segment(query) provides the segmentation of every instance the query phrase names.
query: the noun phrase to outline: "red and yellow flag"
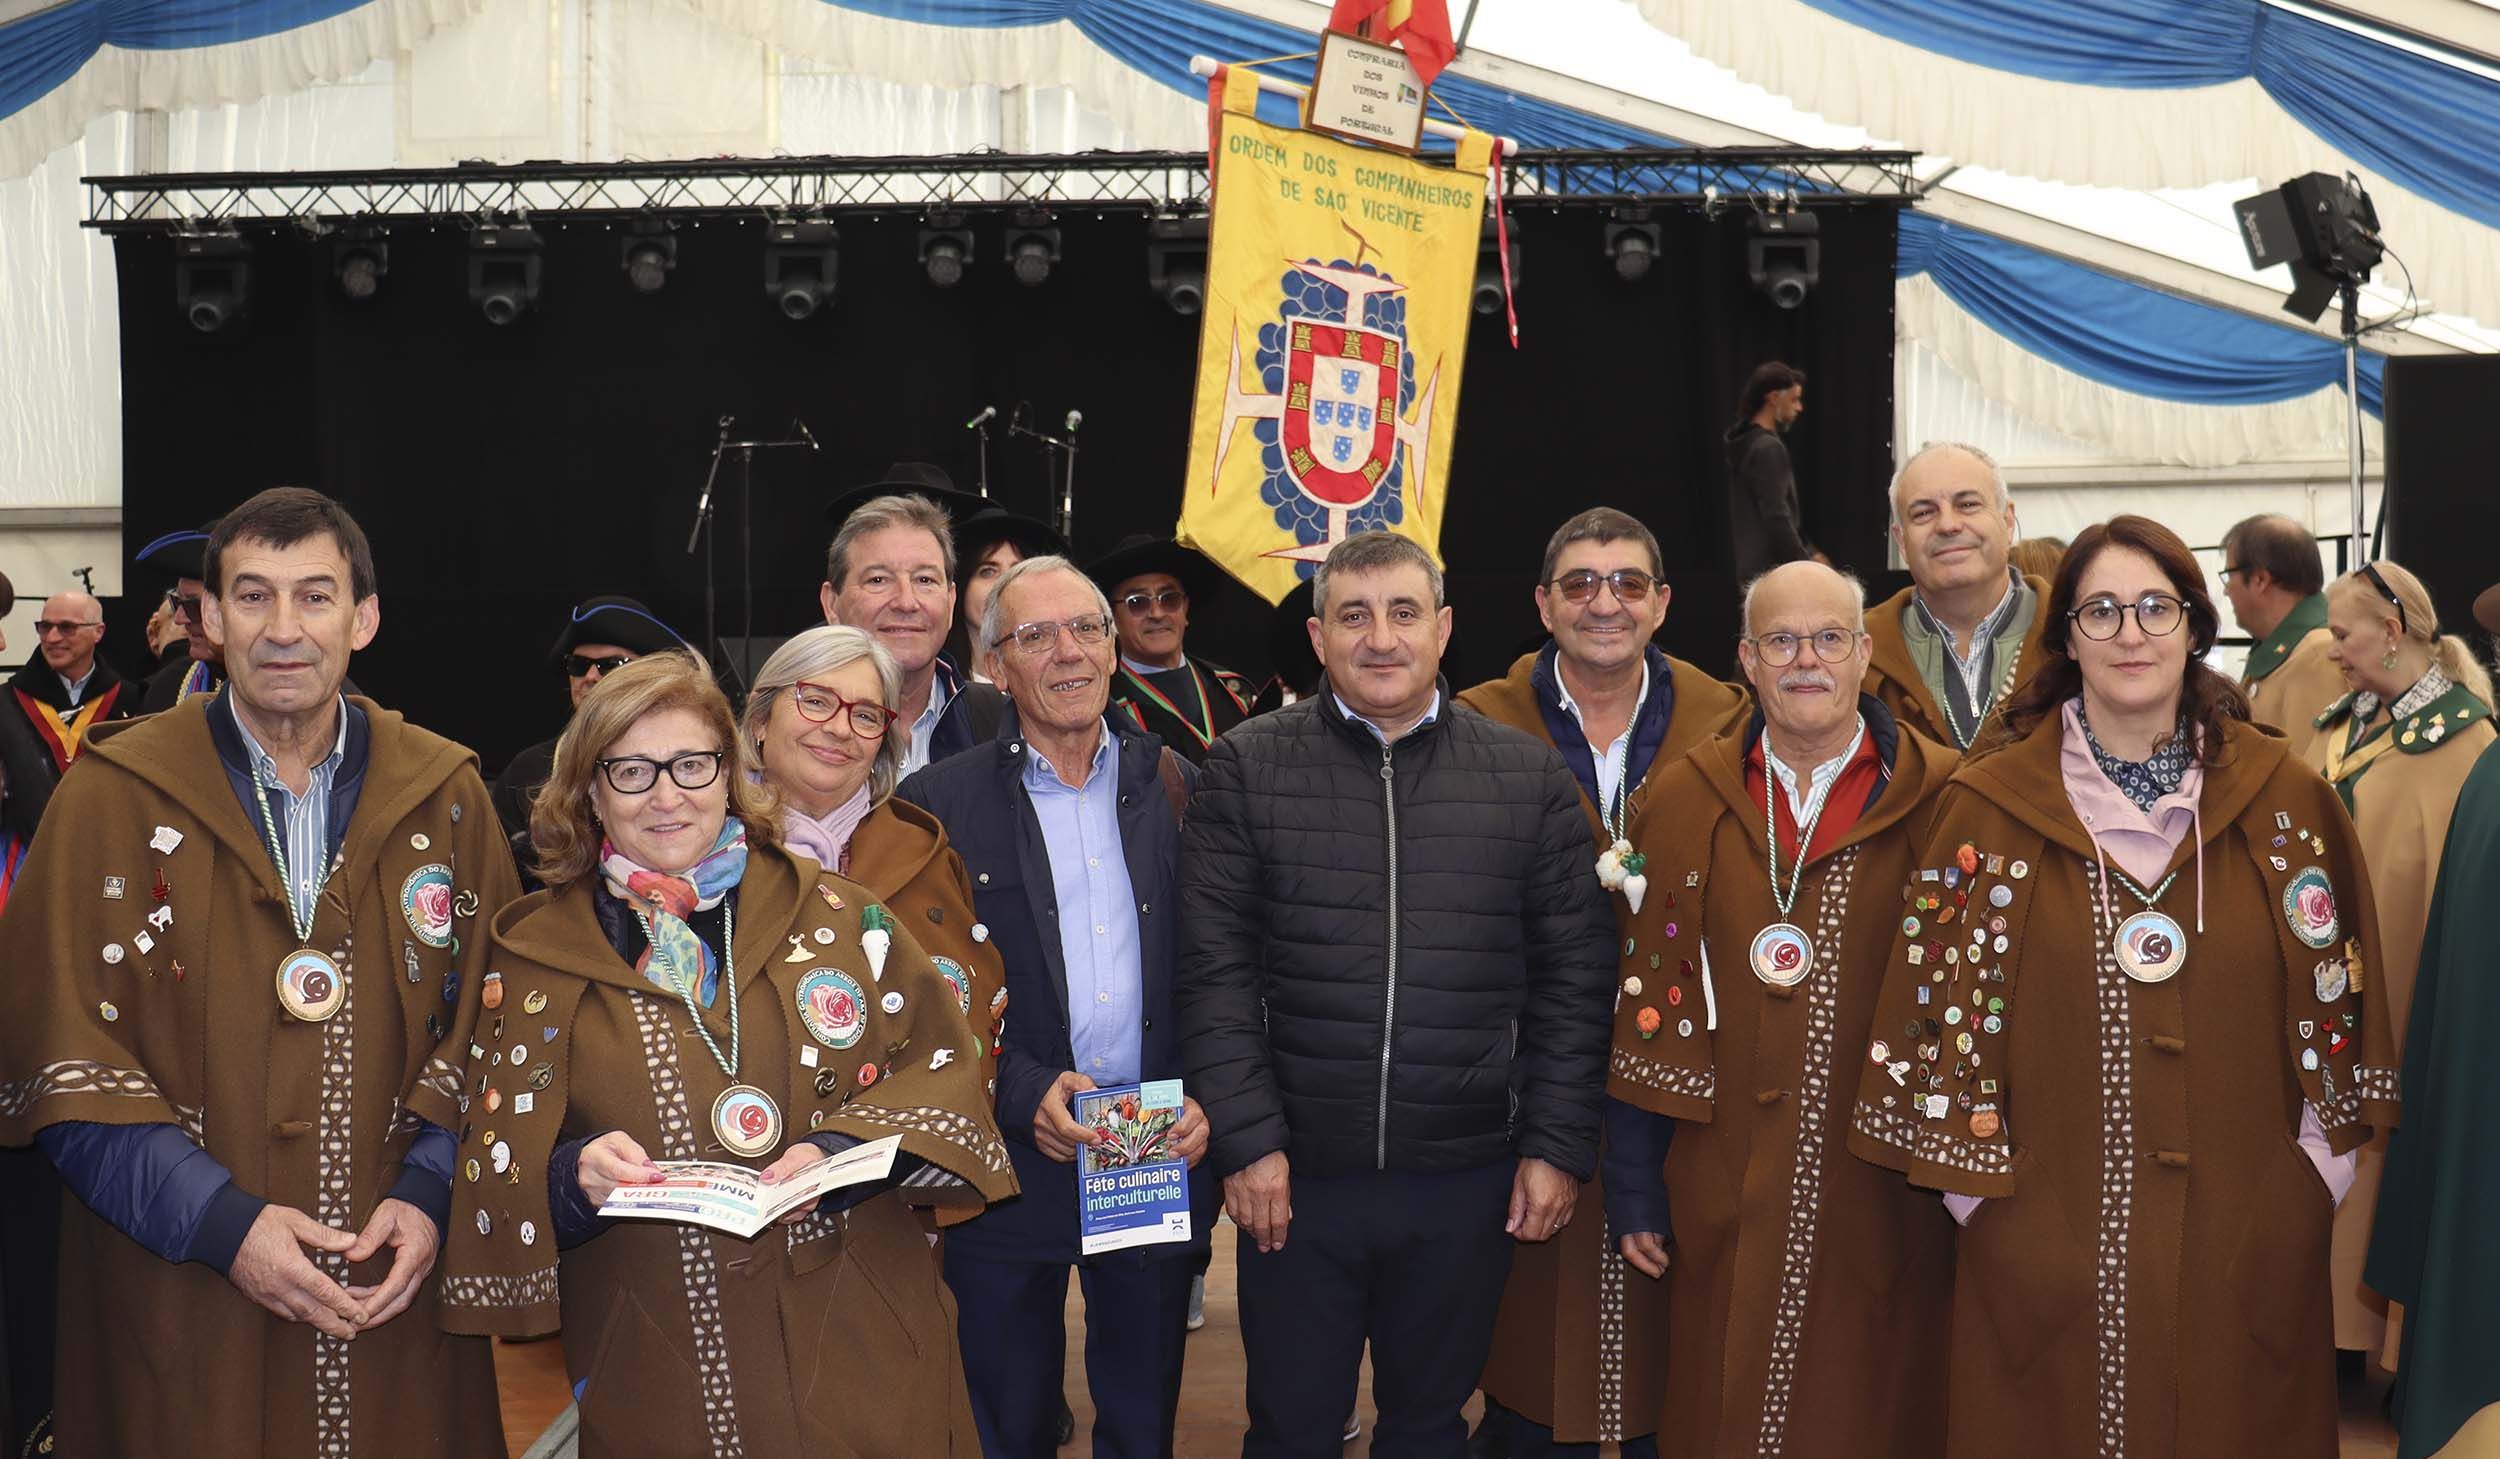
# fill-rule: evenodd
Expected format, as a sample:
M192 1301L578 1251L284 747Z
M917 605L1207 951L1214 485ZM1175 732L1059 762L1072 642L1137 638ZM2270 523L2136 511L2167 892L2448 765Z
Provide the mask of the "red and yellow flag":
M1370 33L1377 39L1398 42L1407 53L1420 84L1429 89L1442 68L1454 58L1457 48L1446 0L1335 0L1328 28L1355 33L1366 20L1374 22Z

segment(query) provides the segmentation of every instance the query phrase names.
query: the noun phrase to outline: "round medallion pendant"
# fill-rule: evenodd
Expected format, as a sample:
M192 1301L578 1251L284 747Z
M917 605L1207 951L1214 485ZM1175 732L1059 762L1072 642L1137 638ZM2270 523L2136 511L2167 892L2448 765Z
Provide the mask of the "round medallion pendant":
M752 1158L772 1151L780 1142L783 1118L771 1098L762 1090L746 1084L734 1084L723 1091L712 1108L712 1126L723 1147L736 1156Z
M2116 931L2114 954L2121 969L2131 980L2154 985L2169 980L2183 968L2186 954L2185 935L2178 921L2160 912L2146 909L2127 918Z
M347 993L341 971L334 959L312 948L301 948L289 953L282 961L276 973L276 994L286 1013L301 1021L317 1023L331 1019L342 1007Z
M1755 975L1766 984L1782 987L1792 987L1805 980L1813 971L1815 948L1803 929L1784 922L1771 925L1760 932L1750 945L1749 960Z

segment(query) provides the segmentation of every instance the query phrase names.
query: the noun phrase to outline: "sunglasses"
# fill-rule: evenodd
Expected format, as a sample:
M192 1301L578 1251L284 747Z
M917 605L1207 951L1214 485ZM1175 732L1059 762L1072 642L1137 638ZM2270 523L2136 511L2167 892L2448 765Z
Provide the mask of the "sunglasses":
M1119 606L1133 614L1139 614L1158 609L1167 611L1183 605L1188 601L1186 592L1176 588L1153 593L1132 592L1116 600Z
M1586 569L1566 573L1549 584L1569 603L1576 605L1592 602L1602 584L1611 589L1619 602L1628 606L1645 601L1656 585L1656 581L1649 573L1627 568L1602 574Z
M563 668L568 676L576 678L585 677L595 670L603 673L611 673L633 662L633 657L626 655L595 657L569 653L563 660Z
M66 637L80 630L101 626L97 623L70 621L55 621L38 619L32 624L39 638L55 634Z

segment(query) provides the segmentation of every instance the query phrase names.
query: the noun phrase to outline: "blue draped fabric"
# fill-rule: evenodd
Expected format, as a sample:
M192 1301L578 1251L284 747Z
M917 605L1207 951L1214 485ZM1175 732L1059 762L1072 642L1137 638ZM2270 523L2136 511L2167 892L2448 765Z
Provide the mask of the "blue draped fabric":
M331 18L354 8L365 0L69 0L0 28L0 119L14 114L68 80L103 47L154 50L201 47L255 39Z
M2199 404L2246 405L2294 398L2342 381L2340 346L2330 339L2186 299L1914 211L1902 214L1897 273L1928 273L1953 302L2024 348L2098 383L2141 395ZM1120 61L1185 95L1203 95L1204 83L1187 74L1192 54L1244 59L1308 49L1310 35L1194 0L827 0L851 10L925 24L1001 28L1067 22ZM349 0L74 0L0 29L0 117L60 83L103 44L148 48L211 44L270 34L352 9ZM2210 52L2237 0L2135 0L2126 9L2138 22L2111 20L2120 0L1936 0L1916 10L1939 45L1985 23L2006 55L2039 56L2056 47L2106 66L2118 55L2132 76L2195 76L2190 55ZM1446 73L1434 92L1472 124L1536 147L1600 148L1676 147L1681 142ZM2426 146L2434 158L2485 147L2478 164L2500 165L2500 135L2478 144L2479 128L2500 127L2500 108L2444 116ZM2314 24L2308 40L2356 74L2414 59ZM2384 360L2363 353L2363 403L2376 414ZM2405 83L2374 73L2352 77L2394 106ZM1811 0L1851 20L1873 0ZM1290 125L1290 104L1268 96L1261 115ZM2079 12L2104 18L2097 31L2058 24ZM1881 7L1888 34L1911 7ZM1273 69L1307 81L1308 62ZM2287 18L2269 14L2256 31L2271 33ZM2203 84L2145 79L2133 84Z
M1989 68L2059 82L2139 89L2197 88L2253 77L2287 113L2350 157L2457 213L2500 228L2500 82L2408 49L2254 0L1928 0L1909 6L1894 0L1805 0L1817 10L1905 44Z
M2341 342L2201 303L2061 259L1983 232L1913 212L1902 217L1896 266L1898 278L1926 273L1955 304L2025 349L2088 379L2133 393L2190 404L2244 406L2292 399L2344 381ZM2364 349L2357 361L2363 406L2380 415L2385 358Z

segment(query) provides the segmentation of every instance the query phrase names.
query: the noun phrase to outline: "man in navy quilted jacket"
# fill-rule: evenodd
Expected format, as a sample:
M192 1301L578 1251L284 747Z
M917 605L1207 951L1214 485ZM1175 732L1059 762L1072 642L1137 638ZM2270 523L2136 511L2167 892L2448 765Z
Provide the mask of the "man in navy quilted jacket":
M1373 531L1340 542L1316 574L1311 637L1327 674L1326 692L1242 724L1212 746L1184 822L1181 861L1181 958L1174 1003L1187 1079L1214 1129L1211 1156L1236 1225L1250 1423L1244 1459L1335 1459L1368 1341L1378 1417L1371 1453L1384 1459L1459 1455L1466 1439L1460 1412L1481 1371L1515 1241L1545 1241L1571 1219L1577 1188L1594 1169L1610 1018L1613 918L1592 866L1576 782L1550 745L1455 705L1437 671L1453 625L1438 566L1410 539Z

